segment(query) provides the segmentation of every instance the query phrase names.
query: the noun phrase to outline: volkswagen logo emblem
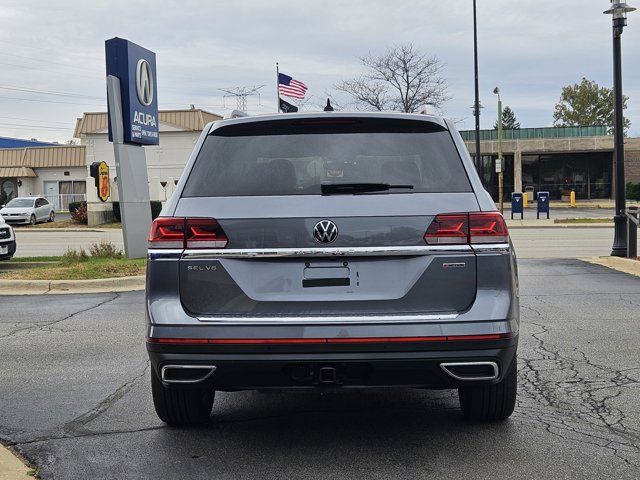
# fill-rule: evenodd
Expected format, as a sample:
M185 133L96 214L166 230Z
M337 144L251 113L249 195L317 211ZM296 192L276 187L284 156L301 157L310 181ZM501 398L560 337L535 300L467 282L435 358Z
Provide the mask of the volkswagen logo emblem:
M154 92L154 80L152 68L148 61L144 59L140 59L137 64L136 69L136 84L137 96L141 104L148 107L152 104Z
M321 243L330 243L334 241L337 237L338 233L338 229L336 225L332 221L328 220L322 220L314 225L313 233L315 240Z

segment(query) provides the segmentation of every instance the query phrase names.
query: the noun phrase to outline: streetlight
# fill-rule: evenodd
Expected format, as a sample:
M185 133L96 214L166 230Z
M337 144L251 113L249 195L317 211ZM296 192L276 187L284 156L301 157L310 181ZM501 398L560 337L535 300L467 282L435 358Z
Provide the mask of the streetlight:
M481 108L479 96L479 84L478 61L478 48L477 25L477 17L476 0L473 0L474 42L474 64L475 86L475 100L474 104L475 128L476 160L477 169L482 182L484 183L484 172L481 154L480 139L480 110Z
M616 187L615 206L616 214L614 218L615 226L614 241L611 256L626 257L627 249L627 224L625 214L625 187L623 109L622 74L621 45L621 38L624 28L627 24L627 14L636 9L619 0L611 0L611 7L603 13L612 15L613 27L613 54L615 109L615 123L614 134L616 165Z
M504 166L503 161L502 142L503 138L502 105L502 101L500 95L500 91L499 87L495 87L493 93L497 95L498 99L498 120L497 124L498 128L498 157L496 167L496 171L498 172L499 194L500 213L504 214L503 195L503 170Z

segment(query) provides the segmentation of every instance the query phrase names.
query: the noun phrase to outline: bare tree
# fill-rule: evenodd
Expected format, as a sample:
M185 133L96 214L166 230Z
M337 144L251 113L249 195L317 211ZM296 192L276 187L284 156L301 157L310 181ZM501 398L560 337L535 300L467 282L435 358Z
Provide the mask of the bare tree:
M362 65L367 69L365 73L356 78L342 82L334 87L352 96L358 105L375 110L392 110L412 113L416 112L425 105L430 105L440 109L441 105L451 98L447 92L447 81L441 74L444 65L434 56L429 56L419 51L410 43L392 48L381 56L371 56L360 58Z

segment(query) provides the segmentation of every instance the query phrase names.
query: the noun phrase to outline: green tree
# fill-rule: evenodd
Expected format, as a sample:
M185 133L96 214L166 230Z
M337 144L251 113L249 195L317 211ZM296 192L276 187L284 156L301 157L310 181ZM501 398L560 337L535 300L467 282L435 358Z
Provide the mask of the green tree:
M505 106L502 113L502 121L503 129L507 130L511 130L520 129L520 124L517 120L516 116L512 109L508 106ZM498 122L496 121L494 125L494 129L497 130L498 128Z
M609 131L613 132L615 120L615 102L613 90L605 87L601 87L595 82L582 77L581 83L563 87L560 99L556 105L553 117L555 126L584 126L605 125L609 127ZM630 121L624 118L624 128L625 134L630 126ZM623 101L623 109L627 108L628 97L624 96Z

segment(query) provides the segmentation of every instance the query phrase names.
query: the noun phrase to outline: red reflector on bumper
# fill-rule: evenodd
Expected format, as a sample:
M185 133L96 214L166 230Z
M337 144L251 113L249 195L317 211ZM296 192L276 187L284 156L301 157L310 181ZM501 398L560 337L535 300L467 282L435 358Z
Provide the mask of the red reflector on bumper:
M322 344L326 343L337 344L363 344L386 343L411 343L434 342L461 341L481 341L505 339L513 337L511 333L505 333L501 334L462 335L454 336L407 337L351 337L329 338L272 338L250 339L200 339L178 338L147 338L148 343L180 345L222 344L247 345L286 344L290 345L299 344Z

